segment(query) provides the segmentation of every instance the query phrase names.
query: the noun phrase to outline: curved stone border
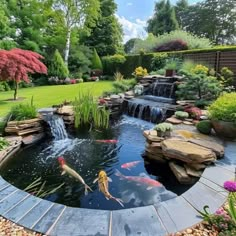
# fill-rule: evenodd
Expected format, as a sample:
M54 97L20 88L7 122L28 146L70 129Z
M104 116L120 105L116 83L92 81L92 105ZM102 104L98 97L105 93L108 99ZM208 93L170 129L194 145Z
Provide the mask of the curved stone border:
M106 236L149 235L162 236L182 230L198 223L202 221L197 210L202 210L205 205L209 205L210 212L214 212L227 200L227 194L222 187L225 181L234 178L236 163L236 142L225 142L225 157L214 165L207 168L198 182L191 188L180 196L161 203L156 205L113 211L97 210L78 208L74 208L51 202L35 197L23 191L16 188L0 177L0 215L12 221L29 229L40 232L44 234L56 236L91 236L93 235Z

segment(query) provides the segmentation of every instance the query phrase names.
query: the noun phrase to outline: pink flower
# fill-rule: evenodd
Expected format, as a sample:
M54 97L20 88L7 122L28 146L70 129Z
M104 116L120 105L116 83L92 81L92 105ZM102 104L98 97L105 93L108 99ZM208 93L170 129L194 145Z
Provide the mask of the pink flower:
M227 181L224 183L224 187L227 191L232 192L236 192L236 182L234 181Z

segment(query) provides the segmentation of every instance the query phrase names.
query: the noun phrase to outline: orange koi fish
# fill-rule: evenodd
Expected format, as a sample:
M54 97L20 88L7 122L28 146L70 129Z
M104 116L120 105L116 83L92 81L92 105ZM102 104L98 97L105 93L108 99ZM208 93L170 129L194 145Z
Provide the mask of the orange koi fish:
M116 173L115 175L119 177L121 178L119 179L125 179L129 181L133 181L138 183L139 185L142 184L146 184L148 186L147 189L148 190L150 190L155 187L162 187L163 185L159 182L150 178L139 176L126 176L121 173L117 170L116 169Z
M132 161L134 162L129 162L121 165L121 169L122 168L129 170L134 167L142 161Z
M102 171L99 172L98 177L99 178L97 178L92 182L95 183L98 181L99 191L101 191L104 195L107 200L111 199L118 202L123 208L125 206L122 204L122 200L118 198L113 197L109 192L108 187L108 182L112 182L112 180L107 176L106 172L102 170Z
M96 140L96 142L103 143L109 143L114 144L118 143L118 140Z
M85 195L87 195L89 189L91 191L93 190L87 185L82 177L74 170L67 165L66 164L65 159L62 157L58 157L58 161L63 171L62 170L62 175L66 174L67 173L68 175L73 177L83 184L85 188Z

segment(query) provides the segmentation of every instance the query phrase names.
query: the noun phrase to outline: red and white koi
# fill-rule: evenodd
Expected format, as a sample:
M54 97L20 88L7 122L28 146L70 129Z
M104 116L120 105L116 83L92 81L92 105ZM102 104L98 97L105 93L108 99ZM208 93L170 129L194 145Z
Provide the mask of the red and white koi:
M159 182L150 178L139 176L126 176L121 173L117 170L116 169L116 173L115 175L119 177L121 178L119 179L124 179L130 181L136 182L138 185L143 184L148 185L147 190L150 190L155 187L162 187L163 185Z
M83 184L85 188L85 195L87 195L89 189L91 191L93 190L87 185L82 177L74 170L67 165L64 158L62 157L58 157L58 161L62 169L63 170L61 175L67 174L72 177L73 177Z
M104 172L103 170L99 172L98 177L99 178L97 178L92 182L94 183L98 181L99 191L101 191L104 195L107 200L111 199L118 202L123 208L125 206L122 204L122 200L118 198L113 197L109 192L108 182L112 182L111 178L108 177L105 171Z
M103 143L109 143L114 144L118 143L118 140L96 140L96 142Z
M142 161L135 161L131 162L125 163L121 165L121 168L129 170L134 167L138 165L136 164L138 164Z

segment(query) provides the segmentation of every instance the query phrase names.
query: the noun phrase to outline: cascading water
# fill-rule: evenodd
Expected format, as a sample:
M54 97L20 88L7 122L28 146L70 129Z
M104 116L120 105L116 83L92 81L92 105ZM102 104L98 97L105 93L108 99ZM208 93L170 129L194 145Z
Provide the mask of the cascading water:
M52 135L53 135L55 141L67 139L68 137L68 135L66 131L64 122L62 118L58 116L52 115L47 115L46 119L45 119L49 125L51 130Z
M173 98L174 96L174 91L175 85L174 83L160 82L157 82L153 83L151 90L151 93L153 96L169 98Z

